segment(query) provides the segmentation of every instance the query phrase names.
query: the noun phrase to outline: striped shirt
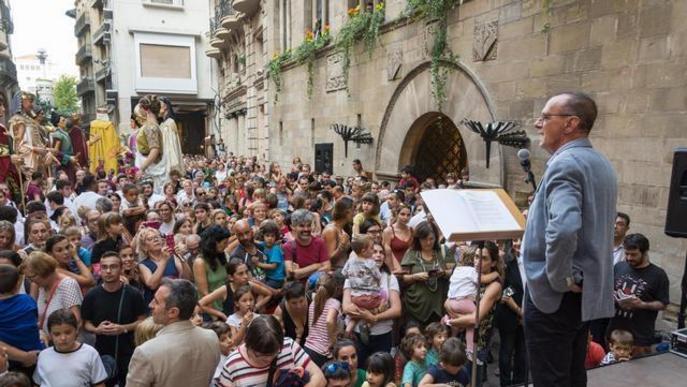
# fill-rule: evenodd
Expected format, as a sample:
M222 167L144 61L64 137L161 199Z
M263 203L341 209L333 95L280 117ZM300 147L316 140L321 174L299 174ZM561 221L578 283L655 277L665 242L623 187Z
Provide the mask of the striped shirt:
M306 339L305 345L308 349L316 352L324 356L329 356L329 344L330 346L329 334L327 324L327 316L330 310L334 309L339 313L341 302L334 298L329 298L325 303L322 313L316 321L314 317L315 307L315 301L312 302L309 307L308 322L309 326L308 335Z
M245 356L246 348L244 343L229 355L224 365L216 386L223 387L227 387L231 386L240 387L266 386L270 365L263 368L257 368L249 364ZM277 370L282 369L288 370L297 367L305 368L311 360L303 349L295 342L291 338L285 337L282 349L278 355L277 364Z

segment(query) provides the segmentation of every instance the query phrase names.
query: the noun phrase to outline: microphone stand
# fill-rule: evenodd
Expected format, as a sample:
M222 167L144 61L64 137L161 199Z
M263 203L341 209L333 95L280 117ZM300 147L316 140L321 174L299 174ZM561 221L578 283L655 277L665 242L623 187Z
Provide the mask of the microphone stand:
M523 169L525 171L527 175L525 179L524 178L525 183L529 183L532 185L533 191L534 192L536 192L537 188L534 175L532 171L531 170L531 166L529 160L530 159L527 159L520 162Z

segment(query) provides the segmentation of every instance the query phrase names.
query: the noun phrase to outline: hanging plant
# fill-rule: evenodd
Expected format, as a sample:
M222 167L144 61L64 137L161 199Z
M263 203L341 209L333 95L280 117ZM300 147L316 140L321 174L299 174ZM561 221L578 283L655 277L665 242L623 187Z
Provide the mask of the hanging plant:
M307 91L308 97L312 96L314 73L314 61L316 58L316 52L326 46L330 41L330 29L329 25L325 25L321 34L315 36L311 31L307 31L303 43L294 50L288 50L281 54L275 54L267 65L267 72L269 77L275 85L275 103L278 102L278 94L282 91L281 77L283 65L292 60L299 65L306 64L308 76Z
M440 112L447 98L446 87L449 73L452 69L451 64L457 63L458 56L453 54L448 45L447 33L448 21L448 16L450 12L455 6L463 3L463 0L408 0L407 14L428 21L437 21L431 53L430 77L431 76L432 95Z
M281 80L282 66L290 59L292 51L288 50L280 55L275 53L272 59L268 62L267 69L268 77L271 79L275 86L275 104L278 100L278 95L281 91Z
M372 11L365 11L361 12L360 5L354 8L348 10L348 19L339 32L335 44L338 50L340 50L343 56L342 68L346 86L348 83L348 77L350 66L350 61L351 49L356 42L362 41L366 51L370 57L379 39L380 29L384 21L384 3L379 2Z
M309 99L312 95L314 74L314 62L316 58L316 52L326 46L330 42L329 26L325 25L322 33L316 36L314 35L312 31L307 31L304 41L301 45L294 50L292 57L295 62L300 65L306 64L308 77L307 86L307 94Z

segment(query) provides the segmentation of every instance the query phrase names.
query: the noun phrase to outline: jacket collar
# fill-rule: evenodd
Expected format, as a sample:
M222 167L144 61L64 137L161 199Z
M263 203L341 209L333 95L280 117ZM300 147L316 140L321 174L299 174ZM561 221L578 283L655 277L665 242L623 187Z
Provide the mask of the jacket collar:
M194 326L190 320L184 320L182 321L178 321L165 326L157 333L156 337L158 337L169 334L190 330L194 328Z
M547 167L556 157L569 149L581 147L586 148L591 148L592 145L588 137L583 137L578 139L570 141L559 148L549 159L546 164Z

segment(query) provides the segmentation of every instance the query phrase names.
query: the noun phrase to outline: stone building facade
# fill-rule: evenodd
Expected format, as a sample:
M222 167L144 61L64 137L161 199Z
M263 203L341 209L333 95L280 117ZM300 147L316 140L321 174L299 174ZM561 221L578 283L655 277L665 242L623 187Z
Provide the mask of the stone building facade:
M514 148L493 144L487 169L484 141L460 122L465 118L486 122L499 120L516 121L529 137L534 174L541 177L548 155L539 148L534 122L549 95L570 89L588 92L598 101L600 113L590 139L611 160L619 175L619 208L632 217L631 231L647 234L652 244L651 259L670 273L672 302L679 302L679 288L687 242L663 235L673 148L686 143L687 86L687 2L679 0L651 1L627 0L467 0L448 14L448 45L457 58L447 79L447 102L440 111L432 94L430 67L431 22L405 17L406 0L387 0L381 35L370 56L358 44L352 52L347 90L341 83L341 54L329 44L318 52L315 60L312 96L307 96L307 66L286 61L281 72L281 90L275 103L274 84L265 78L265 66L274 55L299 46L319 16L325 15L334 39L357 1L335 0L325 2L327 11L321 12L322 3L316 0L234 0L232 19L220 25L231 27L208 53L218 59L222 72L219 88L223 99L222 135L231 152L254 155L288 165L295 155L320 168L331 168L335 174L351 174L351 161L357 158L379 178L395 179L399 168L409 163L425 171L454 172L467 165L472 181L505 187L519 201L529 193ZM372 144L349 143L347 156L343 139L331 129L332 123L364 128L373 138Z
M0 0L0 92L3 96L6 102L6 108L8 108L6 115L7 118L11 113L9 109L14 108L11 105L13 95L19 90L17 78L17 70L13 59L11 43L11 35L13 34L14 28L9 1L5 0Z

